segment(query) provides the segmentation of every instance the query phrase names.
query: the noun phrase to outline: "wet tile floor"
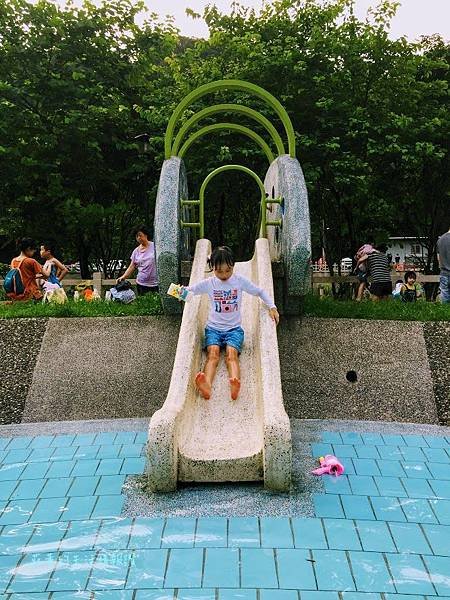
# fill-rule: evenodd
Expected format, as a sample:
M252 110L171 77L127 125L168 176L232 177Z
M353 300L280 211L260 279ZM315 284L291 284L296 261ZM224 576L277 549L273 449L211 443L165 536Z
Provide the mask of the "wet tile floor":
M312 455L336 454L345 465L346 474L339 478L324 476L325 494L314 494L315 518L219 517L121 518L124 496L120 493L126 476L143 473L145 465L143 453L147 432L128 432L0 437L0 598L7 600L83 599L136 600L424 600L433 597L450 600L450 438L424 435L403 435L323 431L320 442L311 444Z

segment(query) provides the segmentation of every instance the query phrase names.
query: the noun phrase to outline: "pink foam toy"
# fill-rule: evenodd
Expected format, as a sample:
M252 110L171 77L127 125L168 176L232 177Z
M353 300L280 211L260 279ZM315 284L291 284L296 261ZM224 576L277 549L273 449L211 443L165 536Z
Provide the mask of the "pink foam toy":
M329 474L337 476L341 475L344 471L344 467L335 456L331 455L327 455L324 457L319 457L320 467L312 471L313 474L318 475Z

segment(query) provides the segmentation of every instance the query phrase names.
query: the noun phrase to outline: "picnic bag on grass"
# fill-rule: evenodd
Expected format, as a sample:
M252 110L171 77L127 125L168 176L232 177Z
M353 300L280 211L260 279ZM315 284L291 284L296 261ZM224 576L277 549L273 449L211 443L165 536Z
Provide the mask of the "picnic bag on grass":
M134 301L137 296L131 288L131 284L126 280L116 283L116 286L112 287L110 291L110 296L112 301L118 302L122 303L127 304Z
M47 302L55 304L64 304L67 300L67 296L65 290L61 287L57 287L53 288L46 291L43 298L43 303Z

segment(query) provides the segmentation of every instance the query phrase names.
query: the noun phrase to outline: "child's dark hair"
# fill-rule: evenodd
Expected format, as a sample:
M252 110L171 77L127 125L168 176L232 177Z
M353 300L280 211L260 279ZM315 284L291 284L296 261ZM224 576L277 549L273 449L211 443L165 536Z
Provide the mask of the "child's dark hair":
M25 237L18 240L17 241L17 247L18 251L23 252L26 250L31 249L35 250L36 249L36 245L35 241L31 238L27 237Z
M54 257L55 253L55 243L51 241L48 240L41 243L41 244L45 250L49 251Z
M152 228L148 227L144 224L141 224L134 228L134 234L135 236L140 232L147 236L148 239L151 239L153 233Z
M388 248L387 244L383 243L382 243L375 245L375 249L382 253L386 253Z
M405 284L407 282L408 278L412 277L415 281L417 278L417 276L415 272L413 271L406 271L404 277Z
M221 265L225 264L231 267L234 267L235 261L231 249L227 246L219 246L212 251L211 255L208 259L208 264L211 271L217 268Z

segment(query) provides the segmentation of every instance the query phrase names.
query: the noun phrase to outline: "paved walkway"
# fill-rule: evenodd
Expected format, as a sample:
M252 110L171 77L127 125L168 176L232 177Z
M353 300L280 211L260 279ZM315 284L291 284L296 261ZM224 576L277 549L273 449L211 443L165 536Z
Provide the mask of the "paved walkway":
M125 499L121 492L126 476L144 472L143 447L147 433L140 431L112 431L99 433L27 435L0 438L0 597L8 600L41 599L190 600L416 600L433 597L450 598L450 437L431 435L406 435L322 430L321 441L310 445L314 457L331 451L343 459L347 474L339 478L324 477L325 493L314 493L315 517L208 517L130 518L120 517Z

